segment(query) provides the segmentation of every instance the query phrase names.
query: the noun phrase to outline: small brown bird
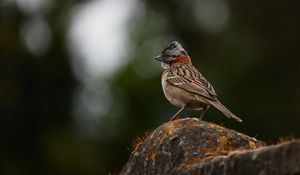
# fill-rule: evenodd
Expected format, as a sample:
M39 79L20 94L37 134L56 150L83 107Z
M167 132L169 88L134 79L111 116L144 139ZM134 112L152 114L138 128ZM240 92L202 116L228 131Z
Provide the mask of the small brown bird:
M173 41L163 50L159 56L155 57L156 60L160 61L164 71L163 70L161 81L164 94L167 99L174 105L181 108L181 109L172 116L171 121L184 109L201 110L200 119L202 120L207 109L211 106L213 106L223 113L224 115L237 121L242 123L242 120L227 109L218 99L214 89L212 86L204 77L192 64L191 59L188 54L178 41Z

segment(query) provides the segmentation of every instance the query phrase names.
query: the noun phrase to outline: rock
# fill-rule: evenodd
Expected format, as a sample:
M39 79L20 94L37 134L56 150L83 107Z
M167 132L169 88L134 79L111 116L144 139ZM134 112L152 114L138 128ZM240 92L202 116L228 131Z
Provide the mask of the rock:
M300 141L294 141L287 144L263 147L267 145L264 142L227 128L209 122L201 121L195 118L186 118L168 122L162 125L151 133L140 143L136 147L133 151L128 161L121 171L120 175L137 174L145 174L149 175L154 174L245 174L280 174L299 173L300 146Z

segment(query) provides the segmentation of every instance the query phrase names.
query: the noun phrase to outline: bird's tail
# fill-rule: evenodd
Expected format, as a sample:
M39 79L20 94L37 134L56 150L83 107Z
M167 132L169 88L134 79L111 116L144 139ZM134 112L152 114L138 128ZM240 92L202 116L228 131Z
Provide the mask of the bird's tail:
M220 111L226 116L229 118L236 120L234 121L242 122L242 119L241 119L235 115L230 111L222 104L218 100L216 101L209 101L209 103Z

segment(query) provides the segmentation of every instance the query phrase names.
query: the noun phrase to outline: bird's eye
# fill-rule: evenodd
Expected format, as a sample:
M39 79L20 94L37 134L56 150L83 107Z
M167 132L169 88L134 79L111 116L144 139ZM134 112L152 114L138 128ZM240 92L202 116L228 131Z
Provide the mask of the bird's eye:
M171 64L172 60L173 62L176 57L175 55L171 55L164 61L169 64L170 62Z
M166 55L166 57L168 60L172 60L177 57L176 56L176 55Z

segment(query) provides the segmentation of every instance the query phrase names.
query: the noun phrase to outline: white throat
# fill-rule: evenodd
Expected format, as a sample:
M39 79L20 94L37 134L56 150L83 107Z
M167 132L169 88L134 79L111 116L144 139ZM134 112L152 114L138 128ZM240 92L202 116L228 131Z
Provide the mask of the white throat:
M168 69L170 66L171 65L164 63L162 60L161 65L164 69Z

